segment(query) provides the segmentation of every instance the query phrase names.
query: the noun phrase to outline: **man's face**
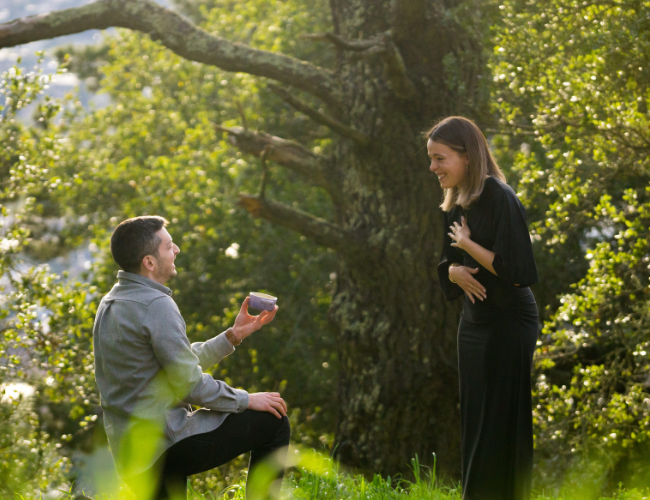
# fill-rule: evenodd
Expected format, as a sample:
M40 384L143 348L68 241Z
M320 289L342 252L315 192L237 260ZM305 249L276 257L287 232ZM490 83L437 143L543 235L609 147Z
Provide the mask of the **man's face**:
M161 242L158 248L157 255L152 256L155 262L155 264L153 272L155 281L160 283L164 283L177 274L174 263L176 256L180 251L179 247L173 243L171 236L165 228L162 228L155 234L160 238Z

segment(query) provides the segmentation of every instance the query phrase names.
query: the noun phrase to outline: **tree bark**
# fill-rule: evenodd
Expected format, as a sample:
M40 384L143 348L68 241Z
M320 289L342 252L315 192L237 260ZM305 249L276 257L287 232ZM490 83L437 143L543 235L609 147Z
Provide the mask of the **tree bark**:
M458 479L460 468L456 335L459 305L445 302L438 283L436 267L439 260L443 234L440 187L430 172L422 133L438 118L465 111L445 87L443 59L450 49L447 38L456 35L459 27L438 21L441 3L420 1L334 0L339 22L336 34L347 40L371 38L391 30L391 42L399 53L404 73L414 90L399 93L386 72L394 70L382 54L360 59L356 52L343 52L339 79L351 84L344 89L346 114L341 121L373 138L369 147L362 150L350 141L341 141L336 149L335 164L346 165L342 198L348 201L337 223L364 234L373 251L359 254L341 254L331 316L340 329L340 352L339 414L334 453L338 459L359 469L387 474L409 474L410 459L417 454L421 462L431 466L435 452L439 472ZM397 15L391 18L391 5Z
M285 82L319 97L328 105L327 113L311 114L338 132L329 158L317 158L307 150L279 138L238 129L225 129L243 150L300 172L311 182L330 191L335 205L336 221L325 221L258 196L242 195L239 203L254 215L295 230L337 251L340 259L330 316L340 330L339 416L335 439L335 456L344 463L369 472L408 475L411 458L418 454L420 462L431 466L435 452L439 472L456 479L460 472L456 331L460 305L444 302L436 271L443 234L440 187L430 171L422 134L435 120L451 114L470 114L480 100L475 92L480 66L464 71L470 80L449 86L446 59L462 52L460 42L480 47L480 35L440 14L454 2L439 0L331 0L334 34L328 37L338 52L338 66L330 71L278 54L270 54L214 37L147 0L105 0L83 8L65 16L47 15L0 25L0 47L96 27L124 26L149 33L183 57L231 70L244 71ZM102 11L111 5L123 5L129 16ZM38 26L46 34L38 38L34 31ZM47 29L47 16L57 21ZM140 17L134 20L133 11L138 7ZM147 12L154 12L155 19L146 19ZM297 99L291 100L296 107L304 105ZM79 26L80 18L91 25Z

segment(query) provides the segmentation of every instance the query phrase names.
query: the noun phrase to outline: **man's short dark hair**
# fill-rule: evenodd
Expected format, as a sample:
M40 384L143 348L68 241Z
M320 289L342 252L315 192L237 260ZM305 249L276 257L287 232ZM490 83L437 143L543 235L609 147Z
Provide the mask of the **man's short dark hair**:
M138 273L141 268L141 263L145 256L150 255L157 256L161 239L156 234L159 230L168 225L168 221L164 218L159 216L140 216L123 221L117 226L112 235L110 245L112 257L122 270L129 272Z

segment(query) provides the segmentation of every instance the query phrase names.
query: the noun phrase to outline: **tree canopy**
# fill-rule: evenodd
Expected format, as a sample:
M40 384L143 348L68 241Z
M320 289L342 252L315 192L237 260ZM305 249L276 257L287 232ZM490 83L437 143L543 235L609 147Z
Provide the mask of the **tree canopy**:
M180 278L171 283L192 340L204 340L229 327L247 291L267 291L281 298L278 319L215 369L214 376L250 390L280 390L293 408L294 440L329 450L335 438L339 456L367 471L395 471L419 450L446 450L440 458L454 464L455 392L454 336L458 309L441 303L434 269L441 235L437 208L439 193L427 174L420 133L438 114L469 114L481 123L510 181L526 206L542 283L534 289L544 321L538 343L534 417L538 485L586 482L597 485L646 484L650 414L648 295L650 285L648 155L649 148L650 4L640 0L589 3L567 0L486 2L479 10L472 2L395 2L392 25L370 5L352 2L177 1L193 23L148 1L103 0L76 11L0 24L0 44L8 45L85 28L122 27L93 49L61 51L62 70L76 71L110 97L110 106L85 111L74 94L59 104L46 96L47 77L17 68L3 76L0 173L6 204L25 203L19 225L4 231L0 252L6 298L2 305L4 336L0 383L28 380L35 388L40 414L26 401L0 405L9 453L21 458L20 467L0 469L8 484L19 485L24 473L35 473L34 489L48 479L65 481L71 447L89 448L98 413L89 346L94 307L113 282L116 269L105 245L112 227L126 217L147 213L164 214L181 249L177 262ZM66 283L41 268L28 269L29 259L45 259L90 241L96 259L83 284ZM20 123L15 113L38 99L33 126ZM223 479L203 476L194 483L205 490ZM62 230L52 228L52 217L66 221Z

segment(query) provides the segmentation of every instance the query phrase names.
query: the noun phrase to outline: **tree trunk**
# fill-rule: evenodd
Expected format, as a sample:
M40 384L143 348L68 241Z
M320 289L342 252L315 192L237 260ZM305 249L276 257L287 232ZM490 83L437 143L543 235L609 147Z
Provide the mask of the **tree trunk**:
M340 362L339 415L334 454L345 464L384 474L409 473L410 459L417 455L422 463L432 464L435 452L439 469L446 475L457 479L460 471L459 426L456 338L459 304L446 303L438 283L437 269L443 235L440 186L430 171L423 132L438 118L468 110L454 99L461 99L463 93L446 91L442 57L451 52L444 39L453 35L451 26L441 26L433 2L398 2L370 0L333 0L333 16L338 34L347 39L369 38L392 28L392 39L402 55L406 72L416 90L414 99L399 98L386 84L386 67L373 59L356 61L351 53L340 53L340 81L352 83L346 88L343 121L373 138L366 148L342 141L336 152L336 164L342 166L344 205L339 212L339 224L365 236L370 245L367 251L341 254L331 314L340 331Z

